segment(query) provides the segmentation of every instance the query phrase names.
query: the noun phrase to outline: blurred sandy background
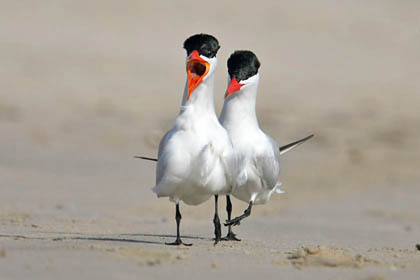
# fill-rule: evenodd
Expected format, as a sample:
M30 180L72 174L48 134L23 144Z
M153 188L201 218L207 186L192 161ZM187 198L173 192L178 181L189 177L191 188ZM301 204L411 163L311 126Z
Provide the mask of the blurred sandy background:
M239 270L249 268L260 276L282 273L289 279L417 279L420 260L413 247L420 242L419 209L420 119L419 115L420 93L420 3L416 1L215 1L208 2L178 1L0 1L0 259L1 279L26 279L30 276L45 279L83 277L93 279L105 276L117 279L138 277L163 278L180 269L187 275L189 267L201 268L200 277L210 278L213 273L224 275L231 269L237 272L229 277L252 276ZM284 156L281 180L287 193L274 198L269 205L256 207L251 218L236 230L244 242L212 247L212 200L198 207L181 206L184 214L182 233L192 237L196 246L188 250L165 247L162 242L171 240L175 230L173 205L164 199L158 200L150 190L154 183L154 163L132 159L135 154L155 156L160 138L172 125L179 108L185 81L183 40L191 35L200 32L214 34L222 46L218 54L215 100L217 113L221 109L227 78L226 60L235 49L252 49L262 62L260 87L257 109L261 127L282 145L314 132L316 138ZM295 247L325 245L328 251L343 248L366 257L363 267L315 265L305 259L303 269L299 270L285 254ZM241 213L246 204L234 200L234 214ZM224 198L219 211L224 212Z

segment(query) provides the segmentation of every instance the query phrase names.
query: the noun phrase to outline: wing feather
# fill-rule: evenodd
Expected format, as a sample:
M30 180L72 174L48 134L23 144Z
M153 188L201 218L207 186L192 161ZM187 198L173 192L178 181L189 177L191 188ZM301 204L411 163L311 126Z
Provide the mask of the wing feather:
M254 163L261 181L262 181L264 188L270 190L276 187L280 171L280 155L277 144L270 136L266 135L268 142L264 149L262 153L256 154L254 157Z

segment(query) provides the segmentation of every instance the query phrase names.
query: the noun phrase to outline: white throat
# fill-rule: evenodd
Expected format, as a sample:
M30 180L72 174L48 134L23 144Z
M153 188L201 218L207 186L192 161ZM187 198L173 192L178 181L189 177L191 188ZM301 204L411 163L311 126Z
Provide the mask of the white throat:
M247 128L246 129L254 128L259 129L258 121L256 114L256 100L258 88L259 78L259 73L251 77L244 81L241 81L241 84L244 84L240 90L227 97L225 100L219 119L222 124L227 130Z

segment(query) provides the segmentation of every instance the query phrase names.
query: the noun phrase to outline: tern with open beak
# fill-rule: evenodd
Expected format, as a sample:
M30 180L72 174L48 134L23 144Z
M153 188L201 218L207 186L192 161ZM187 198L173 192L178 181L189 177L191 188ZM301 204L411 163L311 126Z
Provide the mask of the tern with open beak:
M228 60L229 83L225 96L225 100L219 120L229 133L237 158L237 176L235 180L232 195L241 200L250 203L243 215L226 221L225 226L238 225L242 219L248 217L251 213L252 206L256 204L263 204L268 202L273 193L282 193L283 191L279 189L281 183L277 181L280 173L280 155L288 151L312 137L312 135L279 148L275 140L260 129L256 114L256 101L259 79L259 71L260 63L255 54L250 51L237 51L232 54Z
M216 55L219 48L219 43L215 37L205 34L198 34L190 37L184 43L184 48L187 53L186 69L187 79L181 106L179 114L172 129L167 132L161 141L159 147L156 175L156 184L153 190L159 197L167 197L176 204L177 236L175 242L166 244L171 245L192 245L183 243L180 237L180 228L181 214L179 208L180 200L189 205L198 205L213 196L215 197L215 213L213 221L215 226L215 236L216 244L221 238L221 225L217 210L218 195L223 195L230 192L234 175L231 173L236 171L236 161L231 142L226 130L220 124L215 113L214 102L214 73L217 63Z

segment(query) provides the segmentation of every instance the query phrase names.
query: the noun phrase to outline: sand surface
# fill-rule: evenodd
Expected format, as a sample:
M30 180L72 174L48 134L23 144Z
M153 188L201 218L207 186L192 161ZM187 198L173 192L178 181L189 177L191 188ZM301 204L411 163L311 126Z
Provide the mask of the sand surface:
M420 132L419 127L420 77L420 4L416 1L271 1L211 2L204 4L187 1L95 1L2 1L0 12L0 279L213 279L217 278L340 279L370 280L397 279L420 279L420 252L414 246L420 242ZM173 241L175 232L174 205L165 199L157 199L150 190L154 183L155 163L133 159L133 155L155 156L160 138L172 125L178 110L185 81L183 39L197 32L211 33L220 40L215 98L216 112L220 111L226 84L226 60L235 49L252 49L262 62L257 111L261 127L282 145L312 133L317 137L283 157L281 180L286 193L275 197L266 205L255 207L250 218L234 229L242 242L225 242L213 247L213 200L196 207L181 205L184 241L194 243L193 247L168 247L163 243ZM233 199L234 215L241 214L247 205ZM225 219L225 198L220 198L221 219Z

